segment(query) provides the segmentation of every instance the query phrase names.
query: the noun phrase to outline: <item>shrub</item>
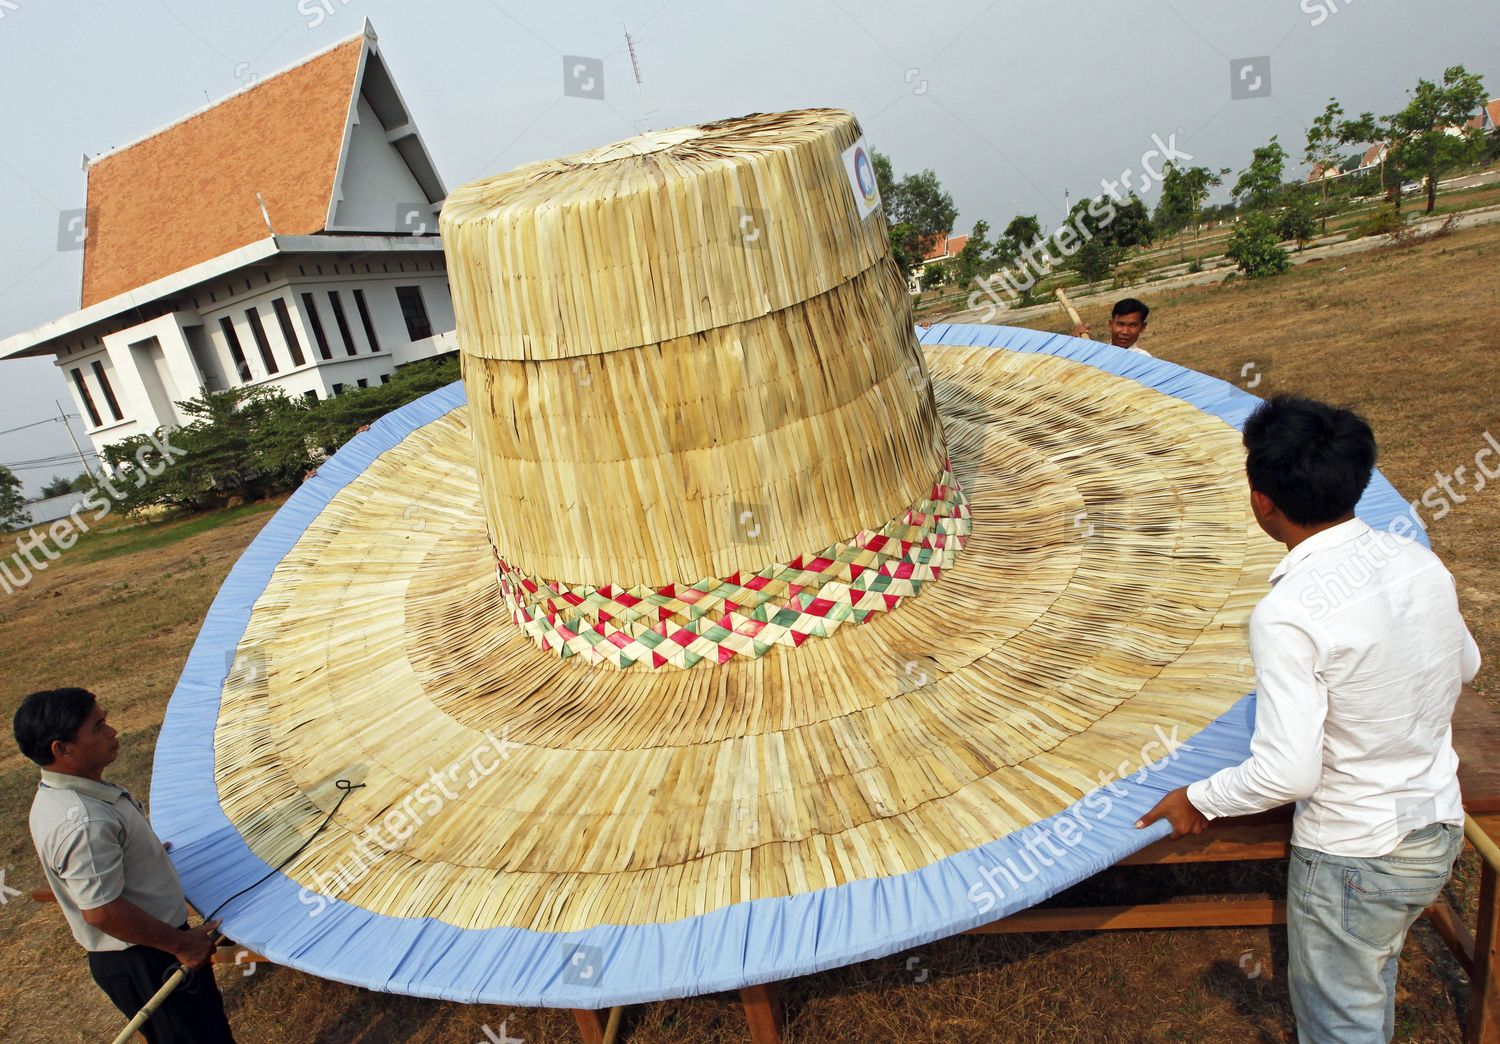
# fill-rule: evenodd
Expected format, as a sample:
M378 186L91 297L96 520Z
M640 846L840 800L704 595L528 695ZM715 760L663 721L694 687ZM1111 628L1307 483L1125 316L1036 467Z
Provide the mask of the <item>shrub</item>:
M1275 219L1266 213L1250 213L1245 216L1232 234L1225 252L1227 256L1236 261L1240 270L1250 277L1254 278L1279 274L1287 270L1290 265L1290 256L1281 246Z
M1308 241L1318 232L1318 222L1315 203L1309 192L1299 191L1293 193L1278 219L1277 232L1281 239L1296 242L1299 250L1303 249Z
M1090 283L1108 278L1114 271L1126 251L1122 248L1115 246L1098 237L1086 239L1066 265L1077 271L1083 282Z
M1392 205L1381 205L1354 228L1349 237L1353 239L1374 235L1392 235L1406 226L1404 218Z
M922 269L920 279L920 285L924 290L937 288L942 286L949 281L950 273L947 263L938 262L929 265Z
M223 507L232 499L257 500L296 488L306 472L352 437L359 427L459 377L458 361L451 358L411 364L398 370L388 384L350 390L334 398L315 402L289 398L278 388L260 386L205 393L177 404L190 421L165 437L177 454L166 466L161 466L161 451L150 436L134 436L104 447L101 455L111 467L110 485L119 507L129 512L153 505L196 511Z

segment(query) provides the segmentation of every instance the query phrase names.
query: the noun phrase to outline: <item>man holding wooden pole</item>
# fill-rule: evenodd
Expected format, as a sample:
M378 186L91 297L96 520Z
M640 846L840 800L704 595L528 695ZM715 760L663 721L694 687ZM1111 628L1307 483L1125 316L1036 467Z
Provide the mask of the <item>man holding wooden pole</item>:
M1110 342L1113 346L1149 356L1149 352L1137 346L1137 341L1146 328L1150 309L1142 301L1132 298L1125 298L1114 304L1108 324ZM1086 339L1091 337L1091 329L1074 308L1062 289L1058 288L1056 292L1058 298L1074 323L1073 336Z
M83 689L69 688L32 693L19 706L12 725L20 751L43 768L30 815L30 829L46 878L76 940L87 952L92 978L121 1012L132 1016L150 999L177 964L196 970L182 987L172 992L142 1029L150 1044L234 1044L212 970L206 970L214 951L214 923L187 928L188 911L180 881L162 843L129 793L102 778L103 770L116 760L121 745L94 695Z

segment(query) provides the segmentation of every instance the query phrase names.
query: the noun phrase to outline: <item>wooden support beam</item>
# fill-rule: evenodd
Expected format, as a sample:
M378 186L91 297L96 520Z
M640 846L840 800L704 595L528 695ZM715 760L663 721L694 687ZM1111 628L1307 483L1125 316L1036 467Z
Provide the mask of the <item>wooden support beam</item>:
M1475 941L1474 935L1463 922L1458 912L1445 897L1440 897L1438 901L1424 911L1423 916L1430 921L1466 974L1473 978Z
M1225 902L1201 901L1101 907L1028 909L991 923L970 930L967 934L1008 934L1038 932L1119 930L1162 928L1259 926L1285 923L1285 902L1267 897L1256 897Z
M219 946L215 951L211 963L247 966L262 963L272 964L267 959L258 954L230 942Z
M572 1009L578 1026L583 1044L603 1044L606 1027L606 1011L586 1009Z
M1236 825L1232 831L1217 832L1211 827L1204 834L1187 836L1177 840L1163 839L1120 861L1117 865L1153 865L1175 863L1286 859L1290 855L1290 821Z
M1471 982L1470 1005L1465 1037L1466 1044L1500 1044L1500 986L1496 974L1497 920L1500 910L1497 906L1497 876L1495 867L1485 862L1481 869L1478 917Z
M751 1044L780 1044L783 1016L777 983L767 983L741 988L740 993L750 1031Z

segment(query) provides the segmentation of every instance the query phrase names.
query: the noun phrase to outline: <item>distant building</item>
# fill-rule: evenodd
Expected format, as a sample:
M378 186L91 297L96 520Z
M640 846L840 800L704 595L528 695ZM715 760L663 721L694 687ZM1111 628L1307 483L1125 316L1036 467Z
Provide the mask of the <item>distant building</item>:
M1500 125L1500 98L1488 100L1481 109L1464 127L1471 129L1476 129L1486 134L1494 133Z
M446 191L377 46L368 21L364 31L130 144L88 161L86 207L60 216L59 247L84 250L80 310L0 342L0 359L51 356L63 371L94 448L186 421L174 404L209 390L266 385L312 399L387 380L398 365L454 350L454 319L436 218Z
M1363 153L1352 155L1340 163L1314 164L1306 179L1307 183L1316 183L1323 180L1329 180L1366 172L1380 167L1388 157L1389 148L1386 143L1378 143L1369 146Z
M24 509L29 521L27 525L18 528L42 526L54 521L67 517L88 499L90 493L86 490L33 500L26 503Z
M1339 177L1341 173L1340 165L1336 163L1324 163L1320 162L1314 164L1307 177L1307 183L1315 183L1322 180Z
M909 277L909 292L915 294L921 291L921 273L931 265L951 259L961 253L969 238L968 235L953 236L950 232L943 232L934 237L931 245Z
M1384 163L1389 153L1389 143L1377 143L1369 146L1359 159L1357 163L1349 173L1359 173L1377 168Z

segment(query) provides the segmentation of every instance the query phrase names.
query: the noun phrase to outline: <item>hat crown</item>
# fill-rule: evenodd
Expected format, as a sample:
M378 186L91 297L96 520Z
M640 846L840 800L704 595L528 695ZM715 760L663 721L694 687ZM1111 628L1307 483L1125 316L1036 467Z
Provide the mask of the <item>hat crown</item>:
M623 610L607 593L698 586L794 563L883 534L902 546L931 535L931 511L912 508L948 496L942 431L911 322L909 297L891 256L884 220L847 164L864 147L853 115L838 109L753 116L648 135L475 182L450 196L441 219L484 508L512 607L523 626L574 605L588 627ZM566 641L577 631L577 620L542 641ZM782 568L778 595L802 587Z

